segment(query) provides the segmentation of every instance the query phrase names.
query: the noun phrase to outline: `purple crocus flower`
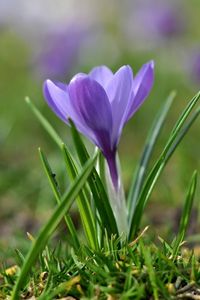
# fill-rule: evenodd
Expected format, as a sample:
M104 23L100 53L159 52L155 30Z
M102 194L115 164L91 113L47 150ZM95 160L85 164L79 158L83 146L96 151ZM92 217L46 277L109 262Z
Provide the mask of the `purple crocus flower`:
M132 23L134 19L134 29L130 26L131 32L135 29L135 33L140 40L142 36L145 40L145 47L147 41L153 41L154 44L156 39L158 42L170 39L176 37L180 36L185 31L187 18L184 18L184 7L178 4L178 1L152 0L140 0L130 2L134 9L129 9L132 17Z
M54 31L46 35L43 42L43 48L41 52L36 61L38 68L39 73L45 78L50 75L53 78L63 78L66 69L71 71L78 63L80 54L81 48L85 41L87 36L86 28L78 26L75 26L74 24L66 28L66 26L62 26L62 28L58 28Z
M53 82L47 79L44 84L44 95L47 102L50 107L58 117L68 124L68 118L72 119L78 130L91 140L95 144L99 147L106 159L108 164L113 184L116 190L119 186L118 173L116 163L116 153L122 130L125 124L139 108L149 94L153 84L154 76L154 64L152 60L141 68L134 78L131 67L127 65L121 67L114 75L110 69L105 66L94 67L89 74L80 73L74 76L68 85L63 83Z
M179 35L182 31L183 27L182 21L180 17L179 13L173 5L167 5L169 6L162 4L164 5L155 5L155 6L150 8L150 6L148 11L146 11L146 16L144 16L146 19L146 24L148 24L149 28L156 34L165 38L167 38Z

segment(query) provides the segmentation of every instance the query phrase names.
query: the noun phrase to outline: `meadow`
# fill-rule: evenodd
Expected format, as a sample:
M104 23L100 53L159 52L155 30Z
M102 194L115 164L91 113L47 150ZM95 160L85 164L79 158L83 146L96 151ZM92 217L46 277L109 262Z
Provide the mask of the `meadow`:
M188 1L149 1L110 2L105 10L106 3L92 3L87 0L87 14L79 7L75 13L73 7L64 7L69 20L65 24L64 11L50 22L42 19L38 13L36 20L32 15L19 21L19 15L5 16L0 24L0 141L1 145L0 180L0 299L156 299L200 299L200 244L199 173L200 166L199 117L200 57L199 28L200 3L196 0ZM115 73L120 67L129 65L135 75L149 61L154 61L153 83L143 104L123 128L117 148L120 165L119 178L125 196L114 196L112 181L106 180L110 175L106 165L106 154L102 155L102 145L97 145L101 150L96 149L90 138L85 137L73 117L69 127L53 113L46 103L43 88L44 81L48 79L68 83L74 75L81 72L88 74L93 67L105 65ZM128 225L123 231L123 206L117 210L114 205L117 197L126 198ZM9 11L5 3L1 11ZM54 8L49 8L49 19ZM26 8L27 16L31 9ZM82 15L81 22L76 21Z

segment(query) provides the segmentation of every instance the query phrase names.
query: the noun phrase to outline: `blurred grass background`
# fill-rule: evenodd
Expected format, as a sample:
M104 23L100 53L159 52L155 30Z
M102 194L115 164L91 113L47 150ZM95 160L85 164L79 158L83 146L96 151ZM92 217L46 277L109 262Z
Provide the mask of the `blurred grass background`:
M168 134L179 114L192 96L200 89L200 28L199 24L200 4L198 0L185 1L151 0L100 1L87 0L82 3L75 1L41 1L28 2L24 0L16 1L2 0L0 4L0 169L0 259L11 258L15 247L25 251L30 242L26 236L27 231L34 235L39 226L47 219L55 203L42 168L37 151L39 146L46 152L63 189L68 185L61 154L29 110L24 101L25 96L29 96L57 130L66 144L71 145L70 131L50 110L45 103L42 94L42 85L45 78L67 81L77 72L82 71L88 72L95 65L106 64L114 71L124 64L130 64L135 74L143 63L151 59L155 60L155 83L149 99L125 127L119 148L124 184L127 191L149 128L157 111L165 100L171 90L177 90L177 96L154 154L152 164L165 142ZM153 193L143 222L151 224L157 234L165 236L176 229L177 223L187 184L194 168L199 170L200 163L199 120L198 120L168 165ZM198 232L197 210L194 210L192 233ZM199 197L199 187L196 201ZM88 147L92 148L87 141Z

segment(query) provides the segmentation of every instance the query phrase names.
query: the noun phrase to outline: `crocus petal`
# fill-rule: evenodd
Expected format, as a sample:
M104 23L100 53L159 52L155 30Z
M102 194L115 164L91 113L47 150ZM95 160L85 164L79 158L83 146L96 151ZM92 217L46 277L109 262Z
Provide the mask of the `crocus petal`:
M150 62L144 65L143 66L139 71L135 77L133 81L133 91L132 100L131 100L126 119L127 122L132 116L139 108L142 104L149 94L152 88L154 79L154 63L155 62L151 61Z
M65 86L64 84L59 82L55 83L50 80L46 80L44 83L43 87L43 91L46 101L50 107L58 117L62 119L65 123L68 123L67 117L69 114L69 96L67 90L67 85ZM64 90L65 88L66 87L66 90Z
M73 78L69 85L69 95L73 106L78 115L80 115L84 124L88 129L92 130L95 135L98 142L98 145L106 156L111 150L111 143L112 121L112 116L110 104L107 96L105 91L99 83L88 76L82 76L78 75Z
M116 146L118 142L121 134L121 133L125 120L127 107L132 95L133 77L132 69L128 66L123 66L115 73L106 90L111 105L113 120L113 131L112 135L113 139L113 142Z
M46 80L44 84L44 95L47 102L50 107L60 119L62 119L65 123L69 124L69 123L68 119L71 118L74 123L79 131L89 138L92 142L96 144L97 143L96 138L92 131L82 124L82 120L80 116L78 115L74 109L72 104L71 103L71 99L69 98L68 89L67 85L63 84L64 83L57 82L55 83L49 80Z
M112 72L108 67L104 66L99 66L94 68L93 68L88 75L93 79L98 82L98 83L104 87L104 89L105 89L109 82L113 77L113 73Z
M68 89L68 85L64 83L57 81L53 81L55 85L63 90L63 91L68 92L67 89Z

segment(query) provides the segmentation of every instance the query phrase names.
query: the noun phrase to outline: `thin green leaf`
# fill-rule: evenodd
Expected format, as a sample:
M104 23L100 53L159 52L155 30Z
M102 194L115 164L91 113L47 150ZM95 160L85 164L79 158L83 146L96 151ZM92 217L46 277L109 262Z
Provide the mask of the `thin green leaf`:
M177 146L180 142L191 127L195 121L198 117L200 113L200 108L198 108L194 113L190 120L187 123L180 132L177 136L174 143L170 148L167 154L166 158L167 160L171 157Z
M149 248L148 247L144 247L142 240L140 240L140 244L142 251L146 267L147 267L148 274L152 289L153 293L153 299L157 300L159 299L158 294L158 288L157 284L155 271L152 262L151 253Z
M186 124L183 128L180 128L180 132L177 134L174 140L174 143L170 145L169 150L165 149L158 160L155 164L150 173L145 183L140 196L139 195L139 200L136 208L137 212L134 214L131 225L132 231L134 226L135 227L133 236L137 233L144 208L149 198L155 184L165 166L182 140L193 124L199 115L200 113L200 108L198 108L194 113L191 118Z
M77 199L77 203L81 217L85 231L87 237L89 242L92 249L98 249L98 240L96 232L96 228L94 216L93 216L90 203L85 194L83 190L79 192L79 196ZM76 166L66 146L63 143L63 147L62 147L68 173L69 174L71 179L74 180L78 173L77 170Z
M59 135L58 134L52 126L48 121L41 113L37 108L33 102L31 101L29 97L26 97L25 100L27 104L28 104L30 108L41 124L52 138L59 147L61 148L63 142Z
M101 180L96 170L94 169L91 175L88 179L88 183L92 193L95 204L95 206L98 210L103 227L106 227L107 231L109 235L114 234L118 234L118 231L115 218L106 192L103 185ZM80 161L82 165L86 162L89 156L89 155L81 138L75 126L71 120L70 119L71 129L72 135L78 156Z
M44 248L46 245L48 240L52 235L58 225L71 206L74 200L86 182L96 162L97 153L94 158L90 159L86 164L81 172L71 186L68 191L66 191L61 200L61 202L56 208L54 212L51 217L41 230L38 235L37 239L33 243L26 257L25 262L22 268L19 276L15 285L11 296L11 300L15 300L19 299L19 292L22 287L29 272L31 268L35 262L39 254Z
M41 159L44 169L48 179L53 192L55 197L58 204L60 204L61 200L61 195L57 185L57 183L53 174L52 170L46 157L41 149L39 148L40 159ZM64 219L71 235L72 240L74 248L77 250L80 248L80 245L75 227L71 218L67 213L64 217Z
M23 264L25 259L24 256L19 249L16 248L15 250L18 262L20 266Z
M99 166L99 170L100 178L102 182L104 185L105 187L106 185L106 179L105 164L105 159L102 153L100 153L99 158L99 162L98 160Z
M176 95L176 93L172 92L168 97L162 108L159 111L155 119L147 137L145 144L144 149L142 153L140 161L134 176L132 182L128 197L128 203L129 221L132 219L139 195L141 191L141 188L144 182L145 176L151 155L162 128L167 116L169 110L171 106Z
M107 227L109 227L109 232L112 233L117 233L117 227L115 219L106 193L102 183L96 171L94 170L92 177L92 179L90 179L90 188L92 188L92 192L94 196L94 199L96 199L97 206L99 213L104 224L107 224ZM63 142L59 135L57 133L48 121L41 113L33 103L30 99L31 98L26 97L26 101L29 106L41 124L52 138L59 147L62 148ZM77 145L77 147L78 155L82 165L88 160L89 156L86 149L81 141L79 144L80 138L76 139L76 144L82 145L83 146L79 149ZM77 134L74 134L74 136L78 136L78 132ZM97 187L98 185L98 189L97 191Z
M185 236L186 232L188 226L192 208L196 189L197 181L197 171L195 171L192 176L190 184L188 190L184 206L183 211L180 222L180 225L177 237L176 238L173 249L173 258L175 259L177 255L181 244Z
M164 152L168 151L174 140L177 136L179 134L180 130L184 124L190 113L198 101L200 97L200 92L198 92L192 99L186 107L185 109L179 118L171 132L170 137L167 144L166 145L163 152Z
M94 196L94 199L96 199L97 207L102 220L104 224L107 224L110 233L117 233L117 227L115 219L105 190L97 172L94 170L92 177L92 179L90 179L90 188L92 188L92 192ZM63 142L62 140L55 130L47 120L41 113L33 103L30 99L31 98L26 97L26 101L29 106L41 124L59 147L62 148ZM88 160L89 156L85 147L81 140L81 144L82 146L79 150L79 146L77 146L77 149L78 155L82 165ZM76 139L76 145L80 144L79 142L80 138ZM78 137L78 133L73 135ZM74 128L74 126L71 127ZM71 130L74 131L76 130ZM97 188L98 185L98 190Z
M61 148L63 147L63 143L62 140L54 129L48 121L41 113L29 98L27 96L26 101L27 103L40 122L41 124L49 134L59 147ZM76 239L76 246L78 246L77 241L79 241L75 238L75 232L73 228L73 226L72 219L71 221L67 215L66 219L70 232L74 238L74 243ZM55 196L58 201L59 196L56 190L54 189L56 188L54 180L52 180L52 175L49 173L48 177L51 182L51 185L54 191ZM93 240L95 236L94 233L92 236L90 233L90 241L93 235ZM89 225L87 229L92 228L95 226L90 227ZM70 153L71 157L73 156ZM85 225L87 223L85 222L84 222ZM85 220L86 221L86 217Z
M138 230L143 211L157 180L172 154L180 143L187 132L196 119L199 114L199 109L194 113L190 121L186 125L184 124L190 113L200 97L200 92L192 98L192 99L189 103L184 111L181 115L176 123L164 148L159 158L151 170L149 175L146 180L144 184L141 192L138 199L134 215L130 221L130 226L129 237L131 241L136 234Z

